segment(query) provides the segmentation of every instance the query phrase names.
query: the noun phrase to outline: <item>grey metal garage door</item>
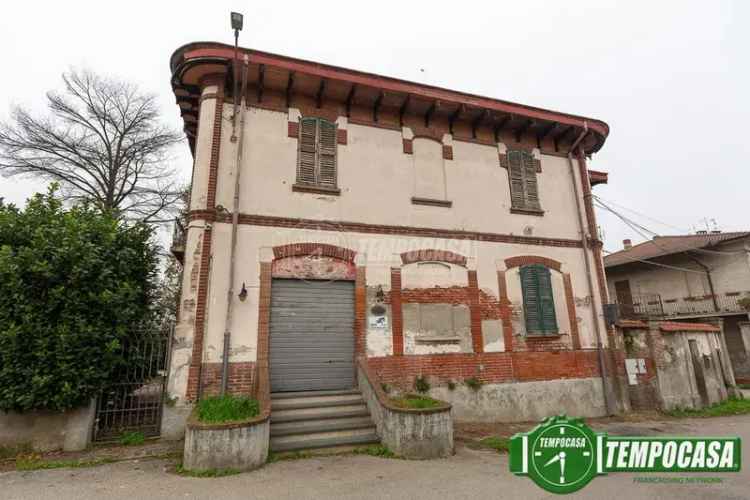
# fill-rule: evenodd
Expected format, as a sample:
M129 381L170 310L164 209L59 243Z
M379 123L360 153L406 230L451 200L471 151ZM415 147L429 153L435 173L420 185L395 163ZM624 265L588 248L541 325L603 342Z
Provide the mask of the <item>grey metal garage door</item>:
M349 281L307 281L291 279L274 279L272 283L270 339L270 366L271 388L272 392L341 389L353 388L354 383L354 283Z

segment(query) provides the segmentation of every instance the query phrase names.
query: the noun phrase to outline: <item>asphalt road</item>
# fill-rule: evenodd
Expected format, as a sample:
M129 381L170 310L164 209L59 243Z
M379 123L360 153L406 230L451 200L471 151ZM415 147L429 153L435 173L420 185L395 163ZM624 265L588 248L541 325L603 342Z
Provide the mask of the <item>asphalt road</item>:
M360 456L336 456L277 462L253 472L220 478L188 478L169 472L170 462L162 460L129 461L83 469L64 469L0 473L0 499L133 499L137 498L168 499L216 498L221 499L350 498L383 499L388 498L431 499L561 498L543 491L528 479L514 476L508 472L508 457L490 451L474 450L459 446L456 455L448 459L429 461L409 461ZM742 472L725 474L657 475L664 478L707 476L722 479L720 484L637 483L635 477L654 477L654 474L614 474L596 478L587 487L570 498L615 499L662 498L667 499L750 499L750 469L746 468ZM610 434L741 436L745 463L750 455L750 415L708 419L612 424L596 430L607 430Z

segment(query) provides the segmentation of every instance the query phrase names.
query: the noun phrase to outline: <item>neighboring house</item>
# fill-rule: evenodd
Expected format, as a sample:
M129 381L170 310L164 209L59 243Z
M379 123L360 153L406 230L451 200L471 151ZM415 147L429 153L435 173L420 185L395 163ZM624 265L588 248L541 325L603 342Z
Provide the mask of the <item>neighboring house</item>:
M722 318L726 342L736 377L739 381L750 379L750 327L747 303L750 299L750 232L703 232L692 235L672 236L660 236L632 247L630 240L624 240L624 249L606 256L604 260L610 296L620 304L620 315L626 318L662 318L702 321L713 318Z
M267 368L272 393L330 390L352 394L357 362L367 363L386 388L412 390L417 375L430 380L431 394L452 402L456 419L531 420L566 411L581 416L606 415L601 363L610 355L601 305L608 300L590 190L592 184L606 181L606 174L587 170L586 158L600 150L610 130L602 121L252 50L240 49L240 61L248 57L246 100L235 115L231 89L242 86L243 62L233 80L233 47L215 43L195 43L182 47L172 56L173 85L194 160L186 243L177 250L185 265L180 308L171 361L169 395L176 404L167 408L163 435L178 435L184 414L199 396L219 393L225 361L228 392L252 394ZM464 381L471 379L483 383L481 398Z

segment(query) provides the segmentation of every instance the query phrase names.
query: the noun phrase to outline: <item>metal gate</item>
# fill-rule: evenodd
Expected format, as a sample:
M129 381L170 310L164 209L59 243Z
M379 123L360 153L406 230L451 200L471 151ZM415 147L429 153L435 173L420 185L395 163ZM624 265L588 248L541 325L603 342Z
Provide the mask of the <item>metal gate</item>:
M277 279L272 281L270 340L270 378L272 391L294 391L348 389L354 387L354 283L350 281L316 281Z
M121 347L124 361L117 369L115 378L117 382L104 389L98 397L93 433L93 440L98 442L115 441L127 432L140 432L146 437L158 436L160 432L163 398L168 374L170 343L173 331L173 324L159 329L139 332L128 339Z

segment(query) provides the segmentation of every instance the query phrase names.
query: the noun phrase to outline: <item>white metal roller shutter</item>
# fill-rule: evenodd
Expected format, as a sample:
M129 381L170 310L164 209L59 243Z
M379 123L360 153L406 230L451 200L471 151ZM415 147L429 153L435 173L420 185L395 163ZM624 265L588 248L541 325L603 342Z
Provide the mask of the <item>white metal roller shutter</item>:
M354 387L354 283L350 281L308 281L293 279L274 279L272 283L270 339L270 368L271 388L272 392L291 391L346 389Z

